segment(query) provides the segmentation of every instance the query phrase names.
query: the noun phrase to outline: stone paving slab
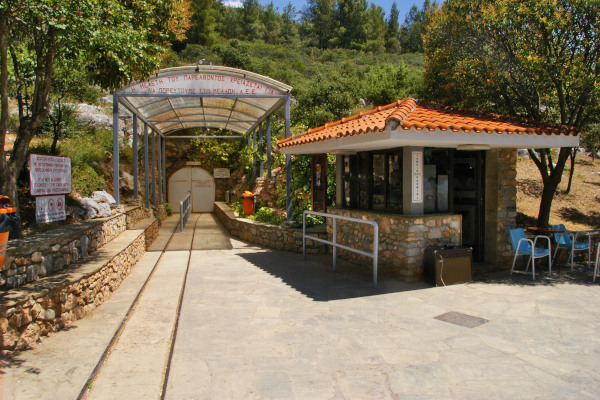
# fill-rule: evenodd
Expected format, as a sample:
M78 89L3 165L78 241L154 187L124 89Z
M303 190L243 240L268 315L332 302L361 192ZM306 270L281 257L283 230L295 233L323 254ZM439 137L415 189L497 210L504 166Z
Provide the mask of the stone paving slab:
M13 354L10 358L3 360L4 366L0 367L0 399L6 400L37 399L50 399L54 400L75 399L86 383L139 291L154 267L160 255L160 242L152 245L155 251L148 251L136 265L114 294L90 315L83 319L77 321L66 330L58 332L44 338L35 348L22 353ZM159 236L161 238L169 238L178 221L173 218L164 221Z
M520 272L511 277L504 273L490 276L484 281L436 288L421 284L406 284L382 275L377 289L372 288L370 268L338 262L338 273L331 272L331 256L310 256L305 262L301 255L268 250L228 238L225 250L210 249L217 233L209 214L198 219L197 229L207 224L207 230L198 229L193 239L190 268L166 394L167 399L509 399L600 399L600 285L591 283L591 271L576 265L577 275L563 269L550 276L544 272L532 283L530 275ZM70 336L74 350L70 356L60 356L66 347L53 345L50 338L31 353L27 352L17 375L10 370L7 380L17 383L24 395L7 398L52 398L53 389L78 384L66 377L76 360L85 359L84 346L92 359L96 346L94 336L102 333L103 321L97 321L96 330L89 330L89 336ZM120 373L112 379L126 379L131 385L120 387L118 398L143 399L158 382L148 374L135 374L155 355L132 344L123 354ZM484 324L470 329L434 318L448 312L455 312L489 320ZM43 374L24 373L40 358ZM157 318L141 321L141 329L162 322ZM55 380L48 379L45 370L55 370ZM78 327L64 334L85 332ZM162 291L159 284L150 291ZM66 395L57 398L74 398Z

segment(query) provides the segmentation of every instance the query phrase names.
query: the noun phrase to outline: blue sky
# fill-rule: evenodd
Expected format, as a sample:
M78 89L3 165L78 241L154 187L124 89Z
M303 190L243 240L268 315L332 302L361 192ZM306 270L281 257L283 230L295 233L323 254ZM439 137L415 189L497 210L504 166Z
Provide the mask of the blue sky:
M421 8L424 0L396 0L400 15L399 22L403 24L405 14L409 11L412 5L414 4ZM382 7L387 17L391 8L392 4L394 0L368 0L369 3L374 3ZM289 0L273 0L274 5L278 10L281 13L283 9L289 2ZM306 1L292 1L292 3L298 12L299 11L306 6ZM232 3L241 5L242 0L223 0L223 4ZM261 4L265 5L271 2L270 0L258 0Z

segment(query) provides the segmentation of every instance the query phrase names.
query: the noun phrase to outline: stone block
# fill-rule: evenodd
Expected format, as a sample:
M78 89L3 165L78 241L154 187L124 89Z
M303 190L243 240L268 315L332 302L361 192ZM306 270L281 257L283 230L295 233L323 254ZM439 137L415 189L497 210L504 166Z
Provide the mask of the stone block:
M43 258L43 254L41 252L37 251L32 254L31 259L32 262L37 263L42 262Z
M56 258L53 263L53 270L58 271L62 270L64 268L66 261L64 258Z

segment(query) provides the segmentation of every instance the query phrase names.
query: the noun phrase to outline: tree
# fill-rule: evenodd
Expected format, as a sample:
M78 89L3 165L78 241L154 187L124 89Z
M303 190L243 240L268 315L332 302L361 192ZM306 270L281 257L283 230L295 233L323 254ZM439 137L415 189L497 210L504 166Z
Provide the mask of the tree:
M577 127L584 127L600 110L600 0L503 0L491 1L447 0L438 12L432 15L432 20L425 38L426 64L425 80L429 99L451 105L525 117L536 121L551 122ZM556 156L549 149L529 150L530 155L542 175L543 187L537 223L541 227L548 225L553 197L561 180L565 164L571 153L571 148L561 148Z
M188 43L199 44L205 46L212 46L216 39L216 28L219 21L219 11L222 6L220 2L216 0L193 0L191 4L191 9L193 13L191 17L191 26L187 33Z
M285 42L289 43L293 42L297 39L298 35L298 23L296 22L296 18L298 14L292 2L290 1L287 6L284 7L283 12L281 16L282 24L282 35L285 39Z
M380 53L385 50L387 27L385 21L385 14L382 7L371 3L366 13L366 20L367 42L365 48L366 51L371 51L375 53Z
M308 34L309 37L316 39L316 46L321 49L325 49L331 46L330 40L333 38L336 25L335 6L336 2L335 0L308 0L306 7L302 13L302 19L304 31Z
M38 127L50 112L50 102L51 86L56 66L67 60L79 57L85 62L79 67L85 69L91 82L105 88L116 88L134 79L142 78L158 67L170 41L183 38L183 34L188 26L188 0L141 0L133 2L123 2L115 0L93 0L68 2L57 0L0 0L0 193L11 197L18 207L17 179L26 161L30 142ZM7 160L4 148L9 118L9 86L13 89L11 95L17 102L19 122L14 145Z
M396 2L395 0L392 4L389 17L386 20L386 25L387 29L385 46L388 52L396 52L401 49L400 42L398 38L399 34L399 13Z
M337 15L338 27L335 34L335 47L338 47L358 50L363 49L367 39L367 0L337 0Z
M406 96L406 80L407 70L404 64L401 63L397 66L389 64L381 65L369 69L364 79L362 90L362 96L368 100L372 105L377 106L386 105Z

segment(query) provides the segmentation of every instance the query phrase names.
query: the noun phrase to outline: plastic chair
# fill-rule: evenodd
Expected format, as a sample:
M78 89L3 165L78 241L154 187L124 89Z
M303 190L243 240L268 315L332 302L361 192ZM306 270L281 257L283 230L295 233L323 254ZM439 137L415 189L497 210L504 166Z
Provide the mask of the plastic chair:
M593 278L593 282L595 282L596 277L600 276L599 274L600 272L600 242L597 247L596 254L595 266Z
M571 270L573 270L574 254L575 251L588 251L588 267L591 266L591 250L592 248L590 234L587 232L578 232L572 233L567 231L563 223L555 225L551 225L553 230L561 230L565 232L554 233L554 238L556 243L556 247L553 258L554 260L560 247L570 251ZM587 241L578 241L578 239L583 237L587 237Z
M510 235L513 249L515 253L511 269L510 275L512 275L516 262L518 256L523 255L530 256L527 262L526 271L528 271L530 260L532 263L532 279L535 280L535 259L548 256L549 268L549 273L551 274L552 261L551 258L550 238L545 236L537 236L532 240L527 238L522 228L510 229ZM543 240L547 240L548 248L537 247L536 244L539 239Z

